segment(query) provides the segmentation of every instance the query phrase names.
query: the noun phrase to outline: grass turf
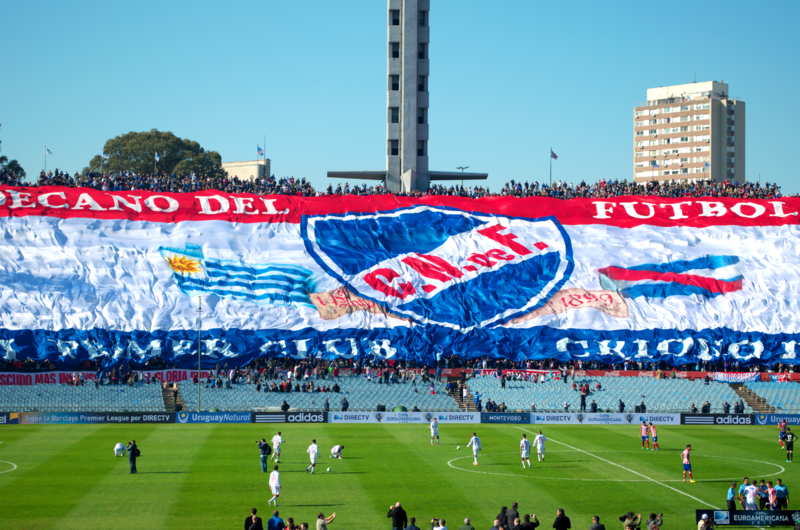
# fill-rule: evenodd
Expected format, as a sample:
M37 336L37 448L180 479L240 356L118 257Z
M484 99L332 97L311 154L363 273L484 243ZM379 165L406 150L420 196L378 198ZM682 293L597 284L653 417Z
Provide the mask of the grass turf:
M536 513L545 528L550 528L557 508L564 508L574 528L588 528L595 513L609 529L619 526L618 516L630 510L640 513L663 512L666 528L694 528L694 509L714 506L724 509L728 484L743 477L782 479L792 495L800 483L800 475L777 444L777 428L728 426L659 426L660 452L640 450L639 426L440 425L441 446L430 446L428 425L154 425L8 426L0 429L0 502L4 529L168 529L181 528L204 529L241 528L251 508L256 506L266 522L270 515L268 474L261 474L256 439L283 432L281 517L314 524L317 512L338 513L331 529L390 528L387 508L399 500L424 530L433 517L446 518L448 528L457 529L468 516L477 529L490 527L501 506L519 502L521 513ZM548 438L544 465L532 460L532 470L522 470L518 450L523 429L532 437L540 428ZM135 438L142 453L138 475L130 475L127 458L113 458L113 445ZM682 483L680 453L690 442L696 484ZM316 438L321 455L315 476L305 475L311 438ZM472 465L471 452L465 448L474 429L484 445L477 467ZM343 460L328 459L331 446L344 444Z

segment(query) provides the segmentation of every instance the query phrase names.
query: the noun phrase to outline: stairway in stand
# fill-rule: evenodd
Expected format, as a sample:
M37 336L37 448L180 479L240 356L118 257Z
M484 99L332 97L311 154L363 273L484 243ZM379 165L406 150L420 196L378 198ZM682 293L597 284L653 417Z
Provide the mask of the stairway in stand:
M183 410L183 405L179 395L178 385L173 383L164 383L162 386L162 394L164 402L165 410L169 412L174 412L178 409ZM177 408L176 405L180 405Z
M742 383L731 383L729 385L740 398L757 413L775 413L774 407L769 406L763 398L761 398L752 392Z

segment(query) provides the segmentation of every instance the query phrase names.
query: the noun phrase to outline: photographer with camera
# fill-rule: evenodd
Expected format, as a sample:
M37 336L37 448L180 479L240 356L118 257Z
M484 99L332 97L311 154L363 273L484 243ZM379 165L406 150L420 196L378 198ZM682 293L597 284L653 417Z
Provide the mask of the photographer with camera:
M136 444L135 440L131 440L126 448L129 456L130 470L130 474L137 474L136 459L141 454Z
M663 524L662 515L660 512L657 516L655 513L650 513L649 518L646 523L647 530L658 530Z
M432 519L431 524L431 530L447 530L447 527L445 525L445 519Z
M407 526L408 522L407 515L405 511L402 507L400 502L397 502L395 506L390 506L387 517L392 519L392 530L403 530Z
M261 472L265 474L268 470L267 464L269 455L272 451L272 449L263 437L260 441L257 440L256 442L260 451L260 461L262 469Z

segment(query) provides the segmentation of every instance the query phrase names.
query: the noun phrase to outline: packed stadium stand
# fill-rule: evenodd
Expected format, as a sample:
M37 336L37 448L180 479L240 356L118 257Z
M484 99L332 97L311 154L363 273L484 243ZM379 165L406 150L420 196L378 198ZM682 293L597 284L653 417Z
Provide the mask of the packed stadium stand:
M405 406L410 410L415 406L422 411L459 411L458 403L446 393L443 383L434 382L435 394L430 393L430 383L420 383L415 386L409 383L389 384L379 384L375 382L367 382L366 378L342 377L335 381L341 388L340 393L330 392L323 393L311 392L256 392L254 385L235 385L230 389L201 389L201 410L216 409L220 411L246 411L256 409L279 409L284 400L290 405L291 410L312 411L323 410L325 398L329 400L330 410L341 410L341 400L344 396L349 403L349 411L374 411L378 405L385 405L387 410L400 406ZM190 381L179 382L180 397L183 403L184 410L197 410L197 386ZM282 382L270 380L269 384Z
M748 382L744 386L759 397L765 400L767 405L773 407L777 413L800 413L800 384L792 383L758 382Z
M732 405L740 398L728 384L711 382L706 386L702 380L664 379L658 380L652 377L594 377L574 379L577 384L589 383L591 391L587 398L587 409L592 400L596 401L599 412L617 412L620 398L626 404L626 411L633 412L636 405L644 401L648 412L688 412L693 403L699 409L707 400L711 405L711 412L723 413L722 405L726 401ZM566 384L560 380L550 379L542 383L536 383L512 380L507 382L505 388L500 388L500 381L491 375L471 379L466 383L472 394L479 392L484 403L490 399L498 404L504 403L509 410L530 410L534 403L537 411L563 411L565 402L570 404L569 411L577 412L580 405L580 393L572 389L571 380ZM753 413L753 409L747 406L744 412ZM601 383L601 390L596 390L597 383Z
M161 386L157 384L146 385L142 383L132 387L125 385L102 386L96 388L94 384L83 386L62 385L12 386L0 386L0 410L26 412L31 411L54 412L120 412L124 411L147 412L163 412L165 409Z

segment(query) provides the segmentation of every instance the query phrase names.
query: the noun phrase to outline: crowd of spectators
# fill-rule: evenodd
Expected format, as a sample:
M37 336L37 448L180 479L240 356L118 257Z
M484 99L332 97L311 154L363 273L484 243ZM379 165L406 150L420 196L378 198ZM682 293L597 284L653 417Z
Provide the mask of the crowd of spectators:
M246 193L260 195L322 196L329 195L384 195L389 194L420 197L427 195L442 195L474 198L504 196L523 197L551 197L561 199L584 198L605 198L630 195L677 198L692 197L723 197L757 199L772 199L784 197L778 185L768 182L762 186L759 182L705 181L688 182L672 181L637 183L626 180L602 180L588 185L584 180L577 184L558 181L553 184L512 180L494 192L490 187L433 184L426 193L421 191L393 193L381 185L355 184L351 186L349 182L328 185L325 191L315 190L305 178L286 177L278 178L274 176L243 180L236 177L220 177L166 174L139 174L132 172L104 173L92 172L70 174L57 169L46 173L42 171L34 184L21 180L8 170L0 174L0 184L11 186L49 186L86 187L104 191L129 191L140 190L154 192L188 193L209 190L216 190L233 194Z
M430 364L401 360L373 358L324 360L313 357L303 360L257 357L244 366L216 366L217 374L221 370L232 383L256 383L255 373L261 374L261 378L270 380L291 379L296 383L303 379L316 381L339 377L340 370L347 370L349 374L367 377L383 384L403 382L428 382L427 370L432 370L436 380L441 380L443 370L464 368L470 370L493 371L499 374L504 370L538 370L559 371L565 375L576 370L651 371L658 373L657 378L675 377L671 373L678 371L731 372L795 373L794 366L785 364L742 366L737 362L726 361L689 363L672 367L665 362L647 361L629 359L611 364L578 360L565 362L553 359L513 361L507 359L486 357L467 359L454 354L441 355L440 361ZM69 369L90 372L104 371L108 380L113 369L123 372L173 369L177 366L166 362L161 356L154 356L141 363L119 360L112 365L105 365L106 359L98 358L81 361L79 365ZM0 372L34 372L57 371L58 367L48 359L38 360L30 357L23 359L11 359L0 356ZM308 389L314 392L318 386Z

